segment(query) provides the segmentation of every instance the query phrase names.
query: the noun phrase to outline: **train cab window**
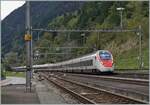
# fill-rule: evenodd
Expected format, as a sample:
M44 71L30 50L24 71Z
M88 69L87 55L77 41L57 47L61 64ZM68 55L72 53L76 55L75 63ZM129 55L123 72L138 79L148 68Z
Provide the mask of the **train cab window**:
M100 52L100 54L99 54L101 59L104 60L110 60L111 58L111 54L108 52Z

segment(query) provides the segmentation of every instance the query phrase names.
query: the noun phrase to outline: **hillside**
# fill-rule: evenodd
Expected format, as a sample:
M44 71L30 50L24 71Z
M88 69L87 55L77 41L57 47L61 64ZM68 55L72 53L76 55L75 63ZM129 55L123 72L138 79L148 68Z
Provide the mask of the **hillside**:
M139 38L136 33L129 32L127 33L99 33L99 37L97 33L55 33L55 34L45 32L39 42L37 42L36 47L48 47L46 48L42 48L38 50L42 53L53 53L57 52L62 53L68 53L65 55L53 55L49 54L41 55L41 57L40 61L35 62L38 63L43 63L47 62L51 63L52 62L56 62L72 58L93 52L95 50L102 49L106 49L112 52L114 56L114 60L116 68L138 68L139 60L138 62L139 50ZM62 29L114 29L119 28L120 24L120 15L116 9L116 8L120 6L126 8L123 12L123 28L128 29L132 29L136 28L140 25L142 26L143 38L142 42L143 60L143 64L144 68L148 68L148 33L148 2L93 2L88 2L87 1L81 9L81 10L76 11L69 14L59 16L54 19L48 24L47 28L52 29L54 25L56 29ZM53 49L47 48L50 46L54 47L61 46L68 46L75 47L73 46L83 47L87 47L89 48L71 49L73 50L65 49ZM84 37L81 36L84 34Z
M115 68L138 68L139 38L136 33L130 33L132 32L124 33L68 33L53 33L43 32L39 34L41 35L40 40L37 40L37 37L35 37L34 42L34 47L40 47L38 50L41 55L40 55L38 60L34 60L34 64L38 64L58 62L64 60L65 60L86 54L94 51L100 49L106 49L112 52L114 58ZM42 21L38 23L42 25L39 27L44 27L47 29L118 29L120 26L120 13L115 9L118 7L124 7L125 9L123 12L123 28L128 29L132 29L138 27L140 24L142 27L142 53L144 64L144 68L148 68L148 61L149 63L148 56L149 50L148 46L149 38L149 8L148 1L127 1L123 2L107 1L101 1L97 2L84 2L81 8L74 11L68 12L55 16L55 18L46 20L45 16L42 22ZM76 48L72 49L58 48L60 47L84 47L82 48ZM67 53L64 55L54 55L50 53ZM20 59L24 58L22 54ZM24 65L25 61L20 64ZM34 50L35 53L37 50Z
M4 55L9 52L12 51L20 53L22 53L21 51L24 44L23 38L25 31L25 5L23 5L23 6L14 11L2 21L2 55ZM47 23L53 19L54 18L65 13L68 13L74 11L78 9L82 6L83 3L81 2L61 2L57 2L53 1L49 2L43 2L37 1L39 2L31 2L31 17L32 27L37 27L35 28L43 27L43 28L47 26Z

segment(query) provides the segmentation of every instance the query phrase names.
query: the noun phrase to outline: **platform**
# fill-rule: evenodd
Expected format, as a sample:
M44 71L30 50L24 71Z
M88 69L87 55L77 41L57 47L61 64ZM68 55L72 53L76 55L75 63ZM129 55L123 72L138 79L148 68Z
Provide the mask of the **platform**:
M0 86L4 86L14 84L14 85L17 84L25 84L25 78L21 77L8 77L4 80L1 80L0 82Z
M37 79L33 79L32 82L32 88L31 93L26 91L25 82L25 78L11 77L10 77L5 80L1 81L1 103L4 104L65 104L78 103L77 101L71 98L66 94L62 93L51 84L46 82L47 81L38 81Z
M36 92L34 88L36 87L33 87L31 94L30 92L26 92L26 89L25 85L19 84L14 84L12 85L8 85L1 87L1 103L4 104L38 104L40 103Z

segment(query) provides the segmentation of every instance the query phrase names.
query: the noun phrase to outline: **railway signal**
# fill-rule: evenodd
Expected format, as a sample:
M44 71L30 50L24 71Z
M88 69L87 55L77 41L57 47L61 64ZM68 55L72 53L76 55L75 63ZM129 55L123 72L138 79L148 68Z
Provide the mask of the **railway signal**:
M24 39L26 41L31 41L32 37L30 34L25 34Z

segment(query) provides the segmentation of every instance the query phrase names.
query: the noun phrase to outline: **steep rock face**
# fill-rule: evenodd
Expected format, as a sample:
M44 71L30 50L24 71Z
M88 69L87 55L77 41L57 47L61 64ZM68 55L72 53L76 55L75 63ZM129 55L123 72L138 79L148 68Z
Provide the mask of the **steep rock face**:
M25 32L25 3L23 6L19 8L14 11L2 21L2 37L1 35L2 41L2 55L3 55L11 50L19 51L21 49L24 42L23 40L23 36ZM54 18L65 13L74 11L81 8L80 7L83 5L83 2L68 1L70 2L65 1L61 2L55 1L43 2L38 1L34 2L31 2L31 17L32 27L36 28L41 27L43 28L47 26L48 22L52 20Z

